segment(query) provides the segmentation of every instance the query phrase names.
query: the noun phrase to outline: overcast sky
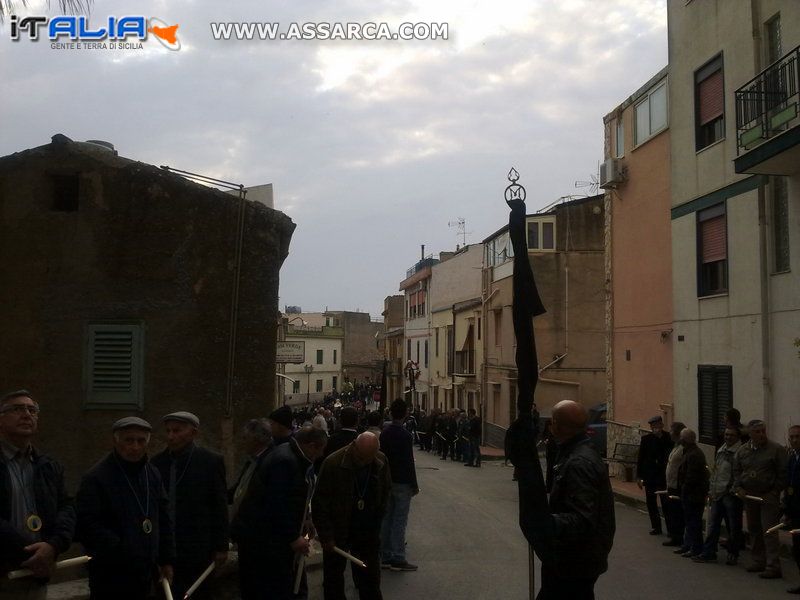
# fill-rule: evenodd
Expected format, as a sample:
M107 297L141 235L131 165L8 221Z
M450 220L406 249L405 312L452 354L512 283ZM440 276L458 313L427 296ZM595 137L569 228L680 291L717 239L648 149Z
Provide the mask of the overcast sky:
M96 0L90 20L94 26L111 15L140 14L179 24L180 51L170 52L150 38L139 51L53 50L47 41L10 43L7 22L0 37L0 156L47 143L55 132L76 140L101 139L112 141L122 156L158 165L164 164L248 185L274 183L275 205L298 224L281 275L280 305L300 305L305 310L364 310L378 316L385 296L397 293L398 285L426 245L426 254L453 249L461 240L447 223L465 218L468 242L478 242L508 221L502 196L509 167L516 166L528 191L529 212L565 196L590 193L574 185L595 175L604 151L602 117L667 64L666 0L330 0L213 2L185 0L124 2ZM447 22L451 39L431 41L214 41L209 22L238 20L280 22L388 22L393 28L403 22ZM45 5L31 0L30 14L45 14Z

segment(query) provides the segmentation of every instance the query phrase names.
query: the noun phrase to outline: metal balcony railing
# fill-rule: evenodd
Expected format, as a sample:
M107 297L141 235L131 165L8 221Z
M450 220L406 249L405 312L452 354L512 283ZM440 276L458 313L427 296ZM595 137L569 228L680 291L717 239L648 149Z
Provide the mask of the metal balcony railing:
M775 62L735 92L737 139L737 152L746 151L785 130L788 124L798 117L798 91L800 87L798 64L800 56L799 46Z

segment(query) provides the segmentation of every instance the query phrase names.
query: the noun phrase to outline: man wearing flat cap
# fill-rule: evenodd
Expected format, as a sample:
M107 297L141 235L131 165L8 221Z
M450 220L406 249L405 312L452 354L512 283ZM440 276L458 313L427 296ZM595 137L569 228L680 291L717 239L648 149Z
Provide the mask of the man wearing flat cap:
M153 464L160 472L167 494L170 519L174 524L176 553L174 567L176 576L172 587L175 598L182 598L187 590L213 560L219 568L227 560L228 548L228 519L226 477L223 456L199 446L195 442L201 425L197 416L189 412L174 412L163 417L167 448L152 458ZM193 594L194 598L210 598L213 590L213 581L208 580Z
M40 407L27 390L19 390L0 397L0 598L8 600L16 598L30 600L47 598L47 579L51 573L58 554L69 548L75 529L75 515L73 502L65 490L63 468L55 460L37 451L31 443L38 430ZM11 581L3 581L6 570L28 568L35 576Z
M172 525L169 518L167 501L159 471L148 461L147 452L152 427L148 422L138 417L126 417L113 424L113 450L84 475L76 498L77 520L77 537L93 560L88 563L90 596L91 600L141 600L147 597L155 580L160 578L173 579L174 544Z
M660 535L662 531L662 524L657 502L656 491L666 490L666 472L667 460L673 447L673 443L669 435L665 432L662 417L657 415L648 420L651 432L641 437L640 446L637 463L637 483L640 489L644 487L646 498L646 503L651 523L650 535ZM667 516L666 504L667 500L666 495L661 495L661 503L662 513Z

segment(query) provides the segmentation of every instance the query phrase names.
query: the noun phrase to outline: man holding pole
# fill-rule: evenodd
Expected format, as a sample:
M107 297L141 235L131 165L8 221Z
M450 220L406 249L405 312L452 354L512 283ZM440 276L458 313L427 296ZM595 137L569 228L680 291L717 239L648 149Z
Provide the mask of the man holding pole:
M778 522L780 513L780 494L786 484L788 455L784 447L767 438L766 425L763 420L752 420L748 425L750 441L739 448L736 454L733 490L745 503L748 529L753 541L752 552L753 564L747 568L747 572L760 573L759 577L766 579L782 578L779 556L780 543L777 532L765 533L765 529Z
M168 501L163 489L161 476L156 468L150 464L146 453L152 428L148 422L138 417L121 418L113 424L113 450L83 476L76 499L78 538L92 559L88 564L89 576L90 600L142 600L148 597L156 573L161 579L173 580L174 545L172 524L169 519Z
M314 489L314 461L323 456L328 437L326 432L319 428L308 426L299 430L292 438L269 453L254 475L232 524L232 534L238 545L241 595L243 600L270 598L274 600L288 600L292 598L293 564L298 556L308 554L309 544L307 525L310 498Z
M351 444L330 455L323 463L312 502L313 522L323 548L324 600L345 600L344 587L344 571L347 559L336 550L344 550L366 563L365 567L354 565L351 569L360 600L383 600L380 588L380 528L387 505L391 486L391 481L388 460L379 450L378 438L370 432L363 432Z
M213 561L217 568L226 562L228 553L228 517L226 479L224 461L222 455L199 446L195 443L200 427L199 417L189 412L174 412L163 417L167 446L165 450L153 457L152 464L159 470L167 494L170 520L174 527L175 545L174 579L171 592L178 598L182 598L188 589ZM193 595L198 599L211 598L207 583Z
M20 390L0 397L0 575L4 580L7 569L25 568L33 572L33 576L12 581L0 581L0 600L22 599L35 600L47 598L46 580L51 575L57 555L70 547L75 527L75 514L72 500L65 491L62 467L52 459L38 452L31 444L38 430L39 405L33 400L30 391Z

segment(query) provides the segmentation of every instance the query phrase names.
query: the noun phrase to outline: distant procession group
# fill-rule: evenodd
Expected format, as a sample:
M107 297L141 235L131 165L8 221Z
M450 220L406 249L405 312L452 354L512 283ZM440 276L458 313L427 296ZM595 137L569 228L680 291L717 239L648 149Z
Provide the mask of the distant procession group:
M359 434L357 410L351 407L342 408L334 422L326 422L324 412L295 427L293 412L283 406L265 418L249 420L241 435L247 458L234 484L229 487L222 455L197 445L200 418L182 410L161 418L167 448L150 459L147 453L153 426L135 415L119 419L112 426L112 450L84 475L74 500L66 491L62 466L32 446L38 430L40 408L31 391L21 390L0 397L0 600L47 598L47 585L62 554L79 541L85 556L69 564L86 564L92 600L141 600L149 597L202 598L220 597L214 573L227 562L231 541L238 545L240 590L243 600L304 598L306 589L302 562L315 538L323 548L324 593L326 600L344 600L344 570L348 561L353 564L353 577L361 600L381 600L381 568L409 572L418 568L406 560L405 530L412 497L419 492L413 458L413 437L404 424L408 411L403 400L395 400L390 409L391 421Z

